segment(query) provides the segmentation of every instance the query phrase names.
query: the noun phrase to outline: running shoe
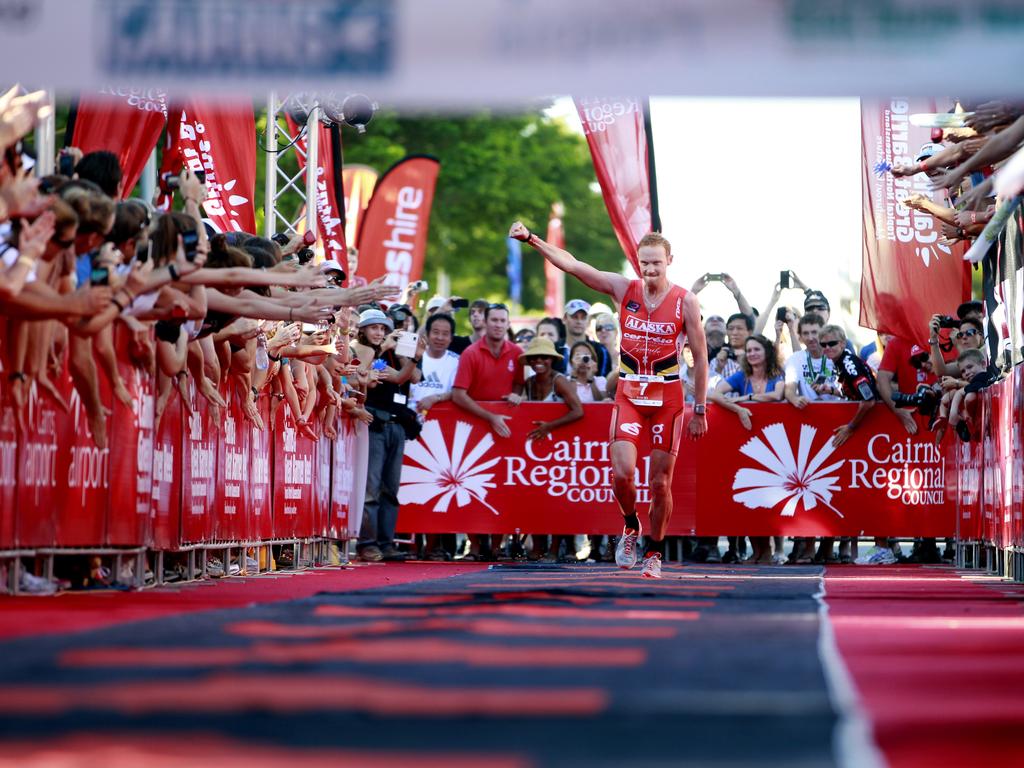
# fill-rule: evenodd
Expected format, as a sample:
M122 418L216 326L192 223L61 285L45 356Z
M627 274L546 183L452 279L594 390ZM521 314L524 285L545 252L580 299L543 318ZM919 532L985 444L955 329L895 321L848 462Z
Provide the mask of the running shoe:
M855 560L856 565L889 565L897 562L897 558L893 552L889 549L884 547L872 546L866 553Z
M19 583L19 587L20 591L28 594L43 595L51 595L56 593L57 589L57 585L53 582L45 578L36 576L23 570L20 574Z
M629 569L635 567L638 558L637 549L637 539L642 533L642 529L636 530L624 527L622 535L617 543L615 555L615 562L620 568Z
M643 560L641 575L642 578L657 579L661 579L661 557L660 553L652 553Z

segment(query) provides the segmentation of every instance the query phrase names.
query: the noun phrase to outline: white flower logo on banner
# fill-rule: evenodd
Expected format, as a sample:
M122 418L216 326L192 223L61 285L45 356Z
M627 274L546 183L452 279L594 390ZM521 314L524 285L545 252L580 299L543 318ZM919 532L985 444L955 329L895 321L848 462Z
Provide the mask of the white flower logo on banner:
M753 437L740 448L741 452L758 463L764 469L744 468L737 472L733 482L734 500L751 509L764 508L771 509L785 501L781 516L790 517L795 515L797 504L802 501L805 511L812 509L820 502L842 519L842 513L831 504L833 492L839 490L837 475L833 474L846 460L841 460L823 467L835 450L828 438L814 456L809 459L817 429L806 424L801 426L797 451L795 457L785 425L778 423L763 428L762 437Z
M418 441L407 442L405 450L406 463L403 468L399 496L400 504L427 504L437 498L432 511L447 512L453 498L461 508L473 501L479 502L498 516L498 511L485 501L489 489L497 486L492 481L494 474L486 471L498 463L499 458L481 462L482 457L494 444L493 438L489 432L467 452L467 445L472 429L472 425L460 421L456 425L450 452L438 421L427 421Z

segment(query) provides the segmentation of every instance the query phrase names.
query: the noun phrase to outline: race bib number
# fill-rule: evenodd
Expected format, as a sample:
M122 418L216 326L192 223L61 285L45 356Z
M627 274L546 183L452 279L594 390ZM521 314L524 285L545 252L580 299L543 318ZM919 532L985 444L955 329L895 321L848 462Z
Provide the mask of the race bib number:
M660 381L646 381L628 379L619 383L625 397L636 406L660 407L664 400L664 383Z

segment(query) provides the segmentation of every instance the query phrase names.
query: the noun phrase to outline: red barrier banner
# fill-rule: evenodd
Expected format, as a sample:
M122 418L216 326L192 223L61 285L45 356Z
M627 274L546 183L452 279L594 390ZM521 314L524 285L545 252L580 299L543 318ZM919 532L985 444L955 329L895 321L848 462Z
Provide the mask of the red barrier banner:
M989 388L992 405L990 427L993 459L990 463L993 481L992 492L997 532L996 544L1001 547L1008 547L1012 545L1013 537L1013 501L1012 497L1013 449L1013 428L1012 421L1015 414L1014 403L1014 383L1012 375Z
M9 549L15 546L18 540L17 531L17 508L16 497L18 482L18 438L15 411L10 403L9 384L5 375L0 378L0 550ZM0 338L6 338L5 327L7 323L3 322L0 325Z
M386 283L402 287L421 278L423 273L430 216L440 164L437 159L422 155L414 155L405 158L390 168L377 183L362 223L358 247L360 254L360 274L372 280L384 275Z
M185 420L183 440L182 496L181 505L181 541L186 544L206 542L209 538L212 526L212 517L219 491L218 443L222 439L218 432L220 426L213 418L208 402L198 394L193 381L189 378L189 390L192 412ZM176 392L171 397L178 397Z
M976 441L965 443L956 439L954 442L956 455L958 523L957 537L962 541L980 541L983 534L983 523L981 499L982 460L983 448L981 443Z
M731 412L709 408L709 435L699 443L683 439L673 482L674 513L669 532L675 535L845 535L948 536L955 527L953 500L947 497L944 452L935 447L927 430L911 438L890 412L878 407L842 448L831 447L832 429L848 422L856 407L851 404L820 404L800 412L787 404L754 404L754 430L746 431ZM613 497L607 439L611 405L585 405L586 417L535 444L526 438L536 420L549 420L564 411L564 406L530 403L515 408L489 403L488 407L510 415L511 438L498 439L487 425L453 406L433 407L418 442L407 443L401 484L399 529L423 532L474 532L613 533L621 528L621 517ZM650 501L647 460L637 470L638 501L643 505Z
M111 419L110 450L110 503L107 528L107 544L115 546L138 546L150 544L152 535L151 498L153 483L153 460L155 396L152 377L130 363L128 354L129 334L122 328L116 337L118 369L131 397L131 406L126 406L116 398L112 399L114 412Z
M332 508L331 493L331 472L333 464L333 457L332 440L322 435L316 446L315 457L316 465L314 473L313 504L313 529L316 536L325 536L329 526Z
M352 517L351 508L355 484L356 424L352 419L344 417L339 420L338 437L335 443L332 459L330 514L328 519L327 534L330 538L344 539L358 535L358 531L350 530L349 522Z
M639 98L626 97L622 98L584 98L575 100L592 157L596 174L615 233L628 260L638 275L637 245L642 237L652 230L652 206L648 158L648 145L642 104Z
M281 539L310 537L313 533L313 507L316 442L300 434L296 428L290 408L283 406L278 408L273 438L274 461L273 465L274 489L274 537Z
M251 104L219 105L189 101L172 107L168 124L168 143L161 169L175 173L179 172L183 163L195 171L205 171L207 195L202 207L205 215L219 232L239 231L256 232L255 208L253 204L256 173L256 156L254 116Z
M176 549L181 546L182 500L182 481L184 465L184 449L183 416L180 396L173 390L155 427L153 457L151 505L153 546L158 549Z
M213 510L211 533L211 539L218 541L244 540L247 536L250 485L249 476L251 463L250 444L250 431L242 410L237 391L232 387L226 397L228 405L217 446L217 461L220 474L218 489L220 499Z
M70 138L70 145L81 149L83 153L107 149L117 155L123 174L123 197L130 196L158 140L167 120L167 106L166 93L160 89L112 88L106 87L99 94L81 100L76 108L73 134Z
M1011 545L1024 548L1024 443L1022 443L1022 424L1024 424L1024 365L1016 365L1012 373L1013 388L1013 412L1011 432L1012 458L1012 467L1010 472L1012 525L1011 532Z
M943 193L932 190L928 177L923 172L910 177L897 178L888 173L877 174L874 169L878 163L913 164L923 149L931 143L930 128L912 126L908 120L913 113L936 112L934 100L896 98L884 103L861 102L862 137L863 273L861 283L860 325L913 341L923 339L931 316L937 311L949 313L970 296L970 272L962 257L966 249L961 244L952 248L940 243L941 225L931 214L909 209L901 203L913 193L922 195L943 206L947 204Z
M263 423L268 429L261 430L246 422L249 434L250 460L249 481L249 511L246 537L250 540L260 540L272 538L274 534L272 509L273 495L271 486L272 468L272 440L269 430L273 427L270 412L270 396L262 393L257 399L256 406Z

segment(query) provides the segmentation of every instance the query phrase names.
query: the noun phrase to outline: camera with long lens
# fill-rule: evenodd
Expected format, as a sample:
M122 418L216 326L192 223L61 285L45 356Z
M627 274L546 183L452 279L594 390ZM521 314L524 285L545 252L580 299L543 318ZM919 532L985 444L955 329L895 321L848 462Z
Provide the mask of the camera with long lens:
M912 395L899 392L893 392L892 397L894 404L901 407L914 407L922 416L930 416L934 414L940 401L940 396L932 387L926 384L920 384Z
M945 329L956 329L960 327L962 321L956 318L946 315L941 315L939 318L939 327Z
M304 265L313 259L315 254L312 248L305 247L296 252L296 257L300 264Z

